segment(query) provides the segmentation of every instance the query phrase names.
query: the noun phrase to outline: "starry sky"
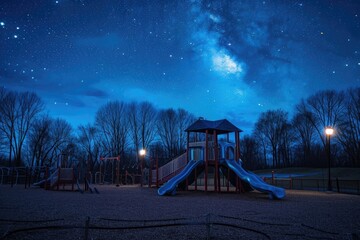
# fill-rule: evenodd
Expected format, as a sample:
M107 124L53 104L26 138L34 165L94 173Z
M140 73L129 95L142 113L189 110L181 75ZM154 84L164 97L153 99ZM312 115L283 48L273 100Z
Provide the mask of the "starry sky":
M0 5L0 85L9 90L24 91L35 91L43 100L51 116L64 118L76 127L80 124L93 123L97 109L109 101L149 101L159 108L183 108L197 116L212 120L226 118L249 133L261 112L280 108L291 113L301 98L306 98L319 90L332 89L340 90L360 86L360 2L356 0L311 0L303 1L287 0L220 0L216 1L184 0L179 1L151 0L1 0Z

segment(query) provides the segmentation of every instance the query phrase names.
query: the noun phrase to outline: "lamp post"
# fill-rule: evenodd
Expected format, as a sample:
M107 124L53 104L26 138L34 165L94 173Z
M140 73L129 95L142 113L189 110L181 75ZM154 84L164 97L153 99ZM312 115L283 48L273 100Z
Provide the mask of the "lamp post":
M334 129L332 127L328 127L325 129L326 139L327 152L328 168L328 184L327 189L328 191L332 191L331 176L331 170L330 172L331 166L331 158L330 141L331 136L334 132Z
M139 152L139 153L141 160L140 164L141 176L141 181L140 185L142 188L143 184L143 164L146 153L146 150L145 149L141 149Z

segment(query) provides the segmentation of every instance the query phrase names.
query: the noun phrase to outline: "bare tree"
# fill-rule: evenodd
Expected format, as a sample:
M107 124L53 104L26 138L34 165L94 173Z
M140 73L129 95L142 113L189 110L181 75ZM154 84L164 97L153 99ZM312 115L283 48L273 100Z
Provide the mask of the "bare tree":
M260 128L255 128L252 134L253 137L256 143L256 144L260 150L259 150L261 154L260 153L259 161L261 161L263 166L267 166L268 165L267 160L268 159L267 157L268 147L267 140L265 136L264 132L262 132Z
M31 153L30 151L31 159L31 167L36 166L41 166L44 159L44 155L46 155L47 149L48 146L51 141L50 134L50 130L52 122L53 121L49 116L45 115L35 120L29 132L29 139L28 143Z
M57 118L52 122L51 127L50 133L51 141L47 151L44 159L48 159L49 161L49 165L53 165L53 159L61 154L67 149L69 145L73 144L74 141L73 130L71 126L67 121L63 119Z
M273 111L268 111L261 114L255 126L255 131L261 133L264 138L266 142L271 148L272 159L273 163L273 167L278 167L281 165L280 150L281 145L285 140L283 139L288 137L288 134L286 134L287 126L288 125L287 120L288 113L281 110L277 110Z
M177 150L180 154L182 152L186 149L187 139L187 135L185 131L186 128L196 120L195 116L187 111L183 109L178 109L177 111L177 115L178 139L178 143Z
M129 106L129 111L128 111L130 127L130 135L132 140L136 155L136 160L138 160L138 156L139 148L149 149L150 144L152 143L155 137L156 129L156 117L157 111L151 103L147 102L143 102L139 103L135 102L131 102Z
M127 106L124 102L114 101L108 103L104 105L97 111L96 116L96 126L99 130L101 134L102 146L105 152L103 153L112 156L124 156L128 143L128 136L129 126Z
M29 136L29 144L31 152L32 160L32 166L42 166L45 164L51 165L55 162L53 160L57 158L69 144L73 142L72 126L69 123L62 119L52 119L45 115L35 121L31 129Z
M310 122L311 122L317 133L319 138L325 147L325 136L324 131L325 127L329 126L336 127L341 123L344 118L346 112L345 103L344 105L345 97L344 92L338 92L331 90L321 91L309 97L306 102L303 102L297 106L297 111L307 117Z
M89 170L92 171L94 167L94 165L96 161L100 156L100 142L98 130L96 127L89 124L85 125L80 125L78 128L79 133L78 134L78 143L80 148L86 153L87 157L87 162Z
M349 89L346 93L346 99L344 103L346 110L346 114L342 121L338 130L338 139L342 146L344 150L352 165L356 167L360 167L360 87L355 89Z
M16 104L17 98L17 94L18 93L10 91L12 92L5 92L2 98L1 104L0 107L0 115L1 115L0 119L1 123L0 124L0 128L3 134L5 135L9 149L8 156L9 160L8 161L8 165L10 168L11 164L13 151L14 147L13 140L15 133L15 122L18 116L17 117L18 112L16 106L18 105Z
M301 162L307 166L310 166L312 161L311 157L312 153L312 147L314 143L315 133L315 128L311 120L313 117L311 116L312 112L305 112L301 113L296 113L292 120L292 124L294 131L295 139L294 139L298 144L302 150L301 152L302 156L298 156L301 158Z
M166 150L168 157L172 158L178 155L184 151L186 147L186 137L185 130L191 123L195 121L195 117L184 109L175 110L171 108L170 109L162 110L159 112L157 120L157 127L158 133L162 143Z
M41 100L35 93L27 92L21 93L11 92L7 92L3 98L0 107L0 112L1 118L0 129L5 135L8 140L9 146L9 166L10 166L14 153L15 166L20 166L22 159L21 160L22 149L31 124L37 115L43 110L44 106Z
M140 145L140 141L141 137L140 134L141 130L140 127L140 123L139 104L136 102L132 102L129 104L128 111L128 115L130 127L129 133L132 140L135 151L136 162L138 162L138 154Z
M3 108L3 105L7 92L4 87L1 87L0 90L0 152L1 156L0 157L2 157L8 154L8 150L9 146L7 143L7 140L6 133L3 128L2 123L3 125L3 113L1 109Z
M157 111L153 105L151 103L147 102L142 102L139 107L140 117L140 127L141 139L142 147L146 149L149 148L150 145L153 141L155 137L156 129L156 121Z
M176 150L177 148L178 133L177 122L177 115L175 110L171 108L166 110L161 110L158 115L157 126L158 133L162 143L166 150L168 157L171 158L175 157L178 154Z
M23 145L31 125L36 116L42 111L43 111L44 107L43 103L39 97L34 93L29 92L25 92L18 95L18 117L15 122L15 133L14 137L15 155L15 166L20 166L22 160L21 157Z
M261 160L261 153L259 152L260 148L257 142L254 137L247 135L245 135L240 146L242 155L241 157L243 161L246 168L249 169L257 169L266 167Z

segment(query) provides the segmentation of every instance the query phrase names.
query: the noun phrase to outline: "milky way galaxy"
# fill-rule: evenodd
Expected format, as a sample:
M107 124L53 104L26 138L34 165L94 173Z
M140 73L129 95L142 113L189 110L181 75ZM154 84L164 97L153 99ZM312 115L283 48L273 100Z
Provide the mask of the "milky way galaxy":
M227 118L249 133L261 112L272 109L282 109L291 112L299 101L320 90L331 89L339 90L360 86L360 2L355 0L341 1L290 1L270 0L176 1L154 0L148 1L110 0L104 1L82 0L4 0L0 4L0 85L9 90L24 91L35 91L44 101L51 116L64 118L75 126L92 122L99 107L109 101L149 101L159 108L184 108L197 116L212 120Z

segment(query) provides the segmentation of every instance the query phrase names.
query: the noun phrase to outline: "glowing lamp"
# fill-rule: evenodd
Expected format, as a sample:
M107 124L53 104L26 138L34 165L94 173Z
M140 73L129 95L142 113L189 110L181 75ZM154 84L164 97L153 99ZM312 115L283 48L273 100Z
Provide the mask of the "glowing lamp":
M334 133L334 129L330 127L327 127L325 130L326 135L332 135Z
M145 156L146 154L146 150L145 149L141 149L139 152L140 156Z

